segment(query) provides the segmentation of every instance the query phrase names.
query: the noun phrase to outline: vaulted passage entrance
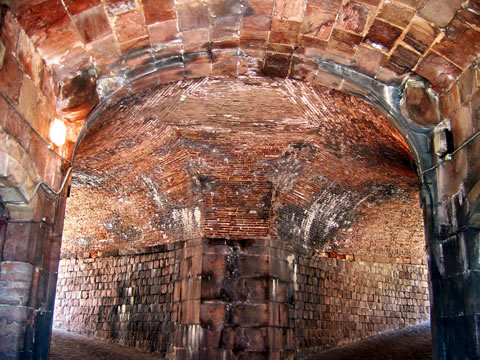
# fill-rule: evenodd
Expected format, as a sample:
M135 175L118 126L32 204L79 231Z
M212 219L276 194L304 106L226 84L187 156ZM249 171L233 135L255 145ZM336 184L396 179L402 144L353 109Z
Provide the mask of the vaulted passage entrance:
M192 356L226 358L240 356L294 358L391 329L400 328L430 319L422 213L419 207L417 179L412 156L402 137L384 117L361 100L329 89L290 80L274 81L263 78L206 79L157 87L110 105L98 118L77 151L70 199L68 201L57 292L55 326L182 359Z

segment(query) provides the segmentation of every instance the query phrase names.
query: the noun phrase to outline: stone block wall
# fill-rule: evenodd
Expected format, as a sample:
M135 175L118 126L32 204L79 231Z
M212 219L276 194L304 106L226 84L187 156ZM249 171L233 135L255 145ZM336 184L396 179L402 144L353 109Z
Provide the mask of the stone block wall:
M478 305L478 290L480 286L479 268L480 214L480 164L478 156L480 152L480 70L477 59L441 94L442 121L435 130L439 132L449 130L452 136L451 152L448 156L436 157L437 166L425 176L438 178L437 190L431 205L428 198L425 209L428 226L427 237L429 246L431 278L433 299L432 306L432 320L438 340L434 343L434 356L439 359L478 358L480 353L480 309Z
M177 318L179 298L174 296L175 289L179 293L180 262L176 257L175 244L168 246L159 246L142 249L141 253L109 254L96 258L72 258L62 259L60 263L55 310L54 326L110 341L145 351L166 354L173 341L172 335Z
M354 221L344 226L321 247L300 237L278 237L241 239L203 236L171 245L157 245L148 249L160 249L175 261L173 297L155 298L162 321L132 305L143 304L150 305L148 297L124 303L120 293L114 300L105 290L118 287L126 271L117 263L126 262L143 263L142 256L130 253L117 241L117 249L105 251L92 247L84 254L89 258L62 260L57 300L56 326L137 347L145 351L156 351L179 359L206 358L226 358L291 359L304 357L316 351L357 340L384 331L399 328L428 320L430 312L422 222L417 193L401 193L398 197L356 207ZM142 325L134 327L139 334L129 333L130 318L140 319ZM156 295L155 285L149 281L142 288L143 293ZM141 277L143 269L131 265L129 276ZM87 266L98 270L88 278L83 275ZM306 212L300 208L294 211L301 223ZM161 346L159 336L169 340L171 347ZM160 283L166 278L159 272L155 275ZM65 247L66 253L71 257L71 247ZM129 289L132 285L122 283L121 287ZM125 305L125 312L115 315ZM123 332L112 337L112 331ZM81 277L74 281L75 272ZM74 284L73 290L68 288L68 284ZM166 321L167 312L172 313ZM110 307L106 310L105 300ZM66 271L68 278L61 274ZM317 228L323 230L322 223Z
M200 241L146 248L143 254L105 254L101 257L78 259L63 259L60 264L54 325L58 327L134 347L148 352L152 351L180 359L203 358L242 358L246 356L261 359L286 359L301 358L319 350L360 339L384 331L398 328L428 320L430 312L426 268L425 264L367 262L355 259L353 255L307 251L276 241L257 239L233 240L208 238Z
M269 240L255 239L234 240L209 238L204 240L204 251L202 271L202 282L200 322L204 332L204 340L201 344L201 354L207 354L214 358L251 358L255 359L278 358L287 358L295 354L294 333L288 318L288 306L285 302L289 273L287 264L282 264L275 259L275 251Z
M310 256L304 254L299 257L293 273L293 282L295 289L295 312L291 315L295 322L296 346L302 354L350 342L385 331L400 328L429 320L430 316L427 269L425 265L403 264L356 261L353 255L345 255L333 253L321 253Z
M68 149L52 146L48 140L49 125L54 117L54 100L46 95L54 91L55 86L50 78L50 71L13 15L2 6L0 21L0 41L5 47L5 56L0 68L0 359L44 359L48 357L56 282L65 207L63 192L58 195L46 194L38 185L42 182L57 192L60 188L69 164L62 156L67 157Z

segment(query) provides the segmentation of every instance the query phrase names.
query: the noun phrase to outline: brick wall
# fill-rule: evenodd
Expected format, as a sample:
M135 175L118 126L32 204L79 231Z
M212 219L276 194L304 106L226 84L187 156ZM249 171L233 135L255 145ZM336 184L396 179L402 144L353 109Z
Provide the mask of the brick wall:
M407 263L369 262L356 259L354 255L308 250L304 247L293 250L291 246L280 242L264 240L205 239L195 244L184 243L148 248L144 254L119 254L83 259L63 259L60 264L54 325L58 327L149 351L175 355L178 359L188 358L192 348L201 356L231 356L239 352L262 358L272 357L285 359L304 356L319 350L360 339L384 331L398 328L428 320L430 312L426 265Z
M72 253L141 247L204 236L241 239L280 236L286 241L295 234L309 241L314 237L323 241L351 217L349 213L366 195L371 202L393 196L387 189L416 192L416 175L410 168L411 155L405 142L388 121L367 104L351 96L324 88L316 88L293 80L273 82L266 78L244 79L205 79L165 85L122 100L107 109L80 145L76 154L71 196L68 201L62 252ZM304 220L312 226L308 229L301 226ZM318 230L327 222L329 231ZM348 139L346 145L341 143L342 138Z
M167 353L172 342L172 336L176 319L178 305L174 298L174 291L180 276L180 264L176 257L175 245L161 246L142 249L143 253L106 255L98 258L62 259L60 263L55 310L54 326L115 342L149 352Z
M295 312L289 316L295 320L296 347L301 355L312 351L347 343L388 330L396 329L428 320L430 316L427 270L425 265L399 264L357 261L353 258L346 259L343 254L317 254L313 256L300 256L294 272L295 302Z
M164 9L169 22L151 15L157 11L150 6L133 6L121 15L110 6L79 10L76 5L63 6L60 1L42 2L28 9L14 1L10 2L15 16L2 7L1 37L7 48L4 66L0 71L1 164L21 164L6 176L12 188L31 190L39 179L57 186L67 164L47 151L47 145L38 136L45 138L55 111L56 84L75 72L86 70L95 63L100 77L127 74L133 93L156 83L211 74L260 74L301 79L365 95L365 91L318 68L318 63L311 61L311 55L349 65L386 83L395 84L412 69L430 82L434 90L442 93L442 110L447 124L450 120L456 150L478 132L479 74L476 58L478 54L478 21L475 1L455 1L439 8L436 0L411 2L407 6L380 1L378 6L337 3L338 16L328 10L334 28L325 39L311 36L308 13L302 6L265 8L245 7L242 19L227 2L221 8L202 6L200 13L188 3ZM480 206L479 161L479 144L476 140L450 161L439 160L432 152L436 178L422 171L423 194L430 193L434 204L429 207L424 199L434 293L436 293L435 320L439 342L435 356L439 358L478 357L479 351L477 292L478 286L478 234ZM51 314L51 290L54 283L62 229L64 203L59 207L42 198L27 209L15 210L2 236L1 293L2 307L1 324L6 324L7 352L36 357L48 351L48 325ZM351 236L336 238L347 242L360 236L364 253L352 251L338 257L339 249L323 253L341 260L388 264L390 262L420 264L417 251L409 252L408 242L392 251L387 242L369 241L369 230L362 232L353 227ZM210 237L232 233L234 213L223 208L211 211L205 229ZM199 294L191 293L183 305L188 316L183 320L195 340L200 326L199 318L204 311L198 306ZM327 177L338 182L358 172L348 164L330 156L323 164L340 163ZM401 220L393 223L390 242L409 240L419 235L403 234ZM226 19L237 30L223 35L220 27L211 22L214 13ZM249 237L275 236L257 219L252 219L258 230L247 232ZM103 26L87 31L92 23L83 19L92 13L97 20L111 19L112 28ZM196 246L202 253L182 258L188 269L202 261L204 249ZM197 269L181 275L188 289L199 281ZM153 55L149 46L173 39L183 39L183 47L176 41ZM243 212L242 225L246 230L252 220L248 207L255 205L252 197ZM274 266L269 269L270 292L277 288L276 280L287 281L284 274L277 280ZM312 215L326 202L302 203L296 200L293 206L309 205ZM382 50L377 48L378 33L390 32ZM269 315L289 304L274 300L275 306L269 304ZM344 197L352 209L364 198L355 196ZM362 244L371 245L382 252L381 256L371 255ZM321 235L322 225L329 225L328 216L310 233ZM319 192L296 194L292 197L310 199ZM174 220L178 210L188 210L185 204L167 214ZM257 190L268 193L271 185L258 183ZM164 70L163 59L174 53L173 60ZM129 227L119 231L136 235L130 218ZM328 9L318 4L311 9L320 14ZM45 15L49 12L67 20L59 22ZM200 33L202 40L193 45L191 35ZM230 187L221 185L217 189L231 196ZM269 319L269 328L276 329L278 318ZM272 16L272 33L258 31L258 19L263 30L269 30ZM65 156L72 144L56 150ZM157 36L164 28L169 29L167 38ZM183 227L173 227L174 236L182 233ZM237 231L235 239L243 239L245 232ZM107 222L106 227L118 231L114 223ZM141 19L125 27L121 26L133 19ZM153 230L149 240L155 241L157 233ZM280 257L276 263L291 265ZM150 72L159 68L166 71L158 74ZM340 215L343 225L351 220ZM433 117L429 124L437 124L437 115ZM343 16L352 11L360 16ZM237 51L239 32L241 52ZM308 248L309 244L297 243L301 247ZM351 230L342 226L333 230ZM193 22L198 29L190 32ZM212 209L219 203L211 200ZM217 224L218 217L227 221ZM296 210L284 214L296 215Z

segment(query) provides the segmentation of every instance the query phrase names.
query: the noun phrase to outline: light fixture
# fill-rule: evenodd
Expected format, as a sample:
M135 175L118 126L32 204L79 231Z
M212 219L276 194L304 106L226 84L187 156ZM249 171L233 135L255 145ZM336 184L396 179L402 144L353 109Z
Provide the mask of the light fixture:
M0 40L0 69L2 69L4 64L4 61L6 53L6 48L4 44Z
M50 140L57 146L61 146L65 143L67 130L65 125L61 120L57 119L55 119L52 124L50 128L49 137L50 135Z
M447 160L451 160L447 156L452 153L454 149L454 145L453 136L452 132L447 128L442 129L434 132L433 142L434 148L436 155Z

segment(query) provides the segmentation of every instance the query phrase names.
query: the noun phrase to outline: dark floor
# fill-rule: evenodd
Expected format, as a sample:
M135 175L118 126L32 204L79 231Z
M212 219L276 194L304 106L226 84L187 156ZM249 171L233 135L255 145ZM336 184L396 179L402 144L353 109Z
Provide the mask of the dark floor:
M430 324L424 323L419 325L409 327L404 329L387 332L361 341L323 352L309 358L308 360L426 360L432 359ZM57 329L53 329L50 353L50 360L83 360L87 359L98 360L152 360L161 358L154 355L142 353L132 349Z
M430 327L430 323L424 323L417 325L408 327L404 329L391 331L367 338L358 342L338 347L334 349L322 352L311 357L307 360L428 360L432 360L432 351Z
M133 349L114 344L84 336L58 329L54 329L52 335L49 360L153 360L163 359L151 354L145 354Z

